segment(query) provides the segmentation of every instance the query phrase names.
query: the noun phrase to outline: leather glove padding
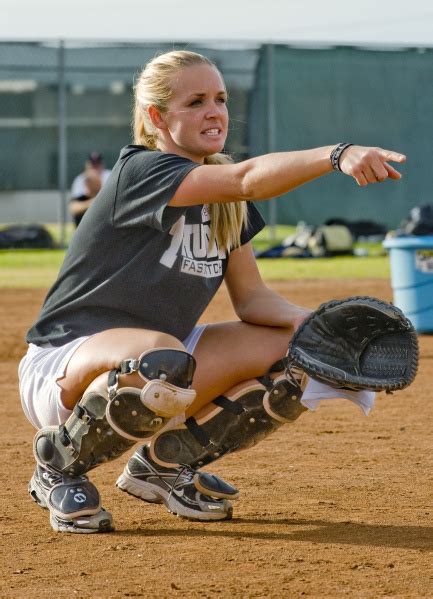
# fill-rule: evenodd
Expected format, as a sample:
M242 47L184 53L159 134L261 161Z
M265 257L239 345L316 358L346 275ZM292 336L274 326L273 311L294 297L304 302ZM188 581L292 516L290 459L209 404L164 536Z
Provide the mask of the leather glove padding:
M300 367L312 378L336 388L344 388L354 390L391 391L403 389L411 384L415 377L418 365L418 345L417 336L413 326L400 310L391 304L373 297L357 296L341 300L335 300L323 304L305 320L295 333L290 344L287 356L289 365L294 364Z

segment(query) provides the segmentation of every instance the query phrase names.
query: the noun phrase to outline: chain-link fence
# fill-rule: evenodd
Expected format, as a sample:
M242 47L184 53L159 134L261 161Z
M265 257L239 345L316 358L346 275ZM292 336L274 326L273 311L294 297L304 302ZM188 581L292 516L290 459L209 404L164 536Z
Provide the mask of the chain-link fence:
M0 43L0 222L39 220L64 222L69 189L73 178L81 171L90 151L101 152L109 169L116 161L121 147L131 142L132 87L136 76L146 62L158 53L178 48L194 50L204 54L218 64L229 89L230 131L226 149L238 160L264 152L312 147L345 141L390 147L408 154L408 165L404 167L404 180L396 185L391 182L359 190L348 178L340 177L315 182L292 193L288 201L280 200L263 205L269 222L294 223L301 219L316 225L331 217L377 218L389 226L395 226L415 204L430 202L433 172L430 167L431 127L433 120L433 50L401 49L394 51L354 48L301 49L287 46L227 47L200 47L188 44L131 44L38 42L34 43Z

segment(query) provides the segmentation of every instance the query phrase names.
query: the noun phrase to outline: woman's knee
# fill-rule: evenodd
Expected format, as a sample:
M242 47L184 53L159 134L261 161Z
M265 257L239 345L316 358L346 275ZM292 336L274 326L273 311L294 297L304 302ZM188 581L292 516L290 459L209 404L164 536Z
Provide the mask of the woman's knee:
M197 352L198 357L209 356L218 364L223 366L227 365L235 367L240 364L260 365L259 368L267 369L274 362L282 358L286 353L294 330L289 327L272 327L233 322L235 323L223 323L208 326L200 341Z
M255 377L264 375L274 363L282 359L286 354L293 331L291 328L250 325L243 323L222 323L217 325L208 325L194 353L197 360L197 368L194 379L194 387L201 393L205 392L206 396L211 395L217 390L221 392L238 383Z

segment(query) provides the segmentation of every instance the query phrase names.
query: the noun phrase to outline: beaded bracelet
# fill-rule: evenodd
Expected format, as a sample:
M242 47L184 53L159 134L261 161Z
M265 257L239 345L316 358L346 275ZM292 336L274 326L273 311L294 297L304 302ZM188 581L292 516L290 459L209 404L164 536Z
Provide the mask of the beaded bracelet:
M342 142L337 145L332 151L330 155L330 159L331 163L333 169L341 172L340 163L339 165L340 158L343 152L349 147L353 145L354 144Z

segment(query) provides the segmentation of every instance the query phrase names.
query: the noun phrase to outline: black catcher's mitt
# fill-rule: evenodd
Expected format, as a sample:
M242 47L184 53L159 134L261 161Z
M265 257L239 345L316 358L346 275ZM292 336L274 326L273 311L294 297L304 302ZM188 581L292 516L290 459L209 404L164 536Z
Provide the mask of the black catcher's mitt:
M391 391L403 389L411 384L416 375L418 363L418 347L417 336L411 323L397 307L376 298L359 296L325 303L309 316L295 333L289 347L287 358L288 365L298 366L314 379L334 387L354 390Z

